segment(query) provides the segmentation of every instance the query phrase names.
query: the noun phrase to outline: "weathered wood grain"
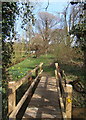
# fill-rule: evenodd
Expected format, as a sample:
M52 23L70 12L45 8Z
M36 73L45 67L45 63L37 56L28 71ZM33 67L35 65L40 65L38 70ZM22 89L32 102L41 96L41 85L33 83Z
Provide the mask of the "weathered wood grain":
M53 118L59 118L59 120L62 116L61 115L60 106L59 108L58 92L57 88L56 79L53 77L49 78L45 77L42 77L38 86L36 89L36 90L31 100L31 101L28 106L23 117L23 118L28 119L33 118L37 118L41 119L46 118L50 119Z

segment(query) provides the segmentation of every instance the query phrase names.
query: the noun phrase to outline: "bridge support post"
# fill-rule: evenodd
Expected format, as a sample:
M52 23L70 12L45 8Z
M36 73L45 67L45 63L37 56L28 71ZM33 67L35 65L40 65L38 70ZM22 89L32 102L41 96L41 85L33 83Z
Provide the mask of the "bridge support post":
M38 68L35 73L37 78L38 75Z
M8 113L10 114L14 109L16 105L16 96L15 85L15 81L11 81L13 82L8 82Z
M72 113L72 86L68 84L66 84L66 90L67 94L66 101L66 117L69 119L71 119Z

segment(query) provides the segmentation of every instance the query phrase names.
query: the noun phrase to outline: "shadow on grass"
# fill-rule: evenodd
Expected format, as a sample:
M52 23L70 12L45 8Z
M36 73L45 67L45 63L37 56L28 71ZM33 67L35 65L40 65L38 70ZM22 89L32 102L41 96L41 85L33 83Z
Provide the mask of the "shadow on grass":
M77 65L76 67L76 65L68 64L62 64L60 63L59 65L62 70L64 70L66 75L71 75L78 76L79 77L84 75L84 70ZM47 74L47 72L54 76L55 75L54 72L56 68L55 69L55 65L51 66L48 65L43 67L44 72L46 72Z
M84 70L77 65L67 64L60 64L61 69L64 70L67 75L71 75L78 76L79 77L84 75Z
M44 66L43 68L44 72L49 74L51 76L55 76L54 70L55 72L55 66L51 67L52 66Z
M35 68L36 67L27 67L27 69L31 69L31 70Z

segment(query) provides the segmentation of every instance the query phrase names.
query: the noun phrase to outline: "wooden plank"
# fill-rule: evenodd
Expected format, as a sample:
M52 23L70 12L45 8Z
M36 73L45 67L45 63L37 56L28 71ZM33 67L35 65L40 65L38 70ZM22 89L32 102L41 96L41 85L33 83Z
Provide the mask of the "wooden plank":
M35 73L37 78L38 75L38 70L39 72L38 68Z
M71 116L72 110L72 85L67 84L66 87L66 91L68 94L68 96L66 98L66 115L68 119L71 119L72 114Z
M14 110L9 117L9 119L14 118L16 118L16 116L18 112L22 106L24 102L30 93L32 89L37 81L39 76L43 71L43 69L32 83L31 85L23 96L19 103L17 105Z
M15 81L11 81L13 82L8 82L8 113L11 113L15 107L16 105L16 95L15 91L16 93L15 88Z
M24 77L18 81L17 82L15 81L8 82L8 113L10 114L14 109L16 105L16 90L26 81L28 81L28 76L29 78L32 74L32 72L31 72Z
M61 75L58 68L58 63L55 63L56 68L57 72L57 75L59 79L62 83L66 84L66 81L62 79L64 78L61 77ZM63 72L64 76L65 76L64 70Z
M9 94L8 99L8 113L10 114L14 109L16 105L16 91L24 82L28 81L29 76L31 80L31 77L32 73L37 71L40 67L42 68L43 63L42 63L34 69L28 74L24 77L18 81L16 82L14 81L8 82L8 90L9 88L8 96ZM38 74L37 73L37 75L38 75Z
M58 67L58 63L55 63L56 69L57 71Z
M19 81L15 82L14 86L15 88L13 91L17 90L23 83L27 81L30 76L31 78L32 73L35 72L36 72L36 70L40 68L41 66L42 68L43 63L39 63L41 64L35 68L36 69L31 70L31 72L21 79ZM12 85L12 87L13 87L13 86Z
M57 70L55 70L55 75L57 80L58 78L58 82L61 86L59 87L62 87L58 89L61 89L62 92L61 97L62 95L64 99L64 96L66 87L65 83L62 78L59 72L57 74Z
M17 89L25 82L27 81L30 76L31 78L32 73L37 71L38 73L38 70L41 66L42 68L43 63L39 63L41 64L37 66L37 67L32 70L30 70L32 71L20 80L17 82L16 81L15 88ZM36 73L37 75L39 74L37 73Z
M62 114L64 120L66 120L66 118L65 107L63 101L63 100L61 96L62 96L60 91L59 84L58 82L58 92L60 103ZM57 77L58 75L57 74L57 70L55 70L55 72L57 83L59 78Z
M65 109L62 97L61 96L60 88L58 86L58 91L60 103L62 114L64 120L66 120L67 116L66 117Z
M31 71L32 73L35 72L37 72L35 71L41 67L42 68L43 63L39 63L41 64L39 65L34 69Z
M39 68L40 66L40 70L42 70L43 63L40 63Z
M27 108L23 117L23 118L28 119L52 119L58 119L62 118L60 108L59 106L58 93L56 82L56 79L53 77L49 77L43 76L40 81L32 98Z
M56 79L58 79L57 72L57 70L55 70L55 75Z
M17 90L24 82L28 81L28 78L31 77L32 73L31 71L29 74L28 74L24 77L15 83L15 90Z

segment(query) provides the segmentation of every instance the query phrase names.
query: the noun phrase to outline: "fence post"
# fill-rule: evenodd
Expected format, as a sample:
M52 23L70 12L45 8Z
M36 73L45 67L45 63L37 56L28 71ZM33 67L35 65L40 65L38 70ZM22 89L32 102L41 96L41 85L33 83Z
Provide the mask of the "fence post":
M10 81L12 82L8 82L8 113L10 114L14 109L16 105L16 94L15 85L15 81Z
M66 117L69 119L71 119L72 113L72 85L66 84L66 91L67 95L66 100Z
M40 72L42 69L42 63L40 66Z
M32 81L32 77L31 75L28 79L28 85L30 85Z
M55 63L56 69L58 73L58 63Z
M55 75L56 79L58 79L57 72L57 70L55 70Z
M38 75L38 68L35 73L37 78Z

